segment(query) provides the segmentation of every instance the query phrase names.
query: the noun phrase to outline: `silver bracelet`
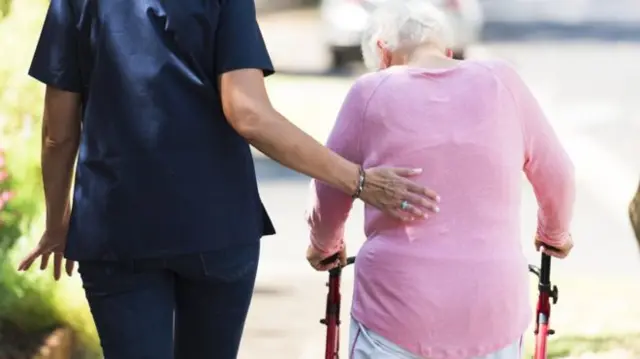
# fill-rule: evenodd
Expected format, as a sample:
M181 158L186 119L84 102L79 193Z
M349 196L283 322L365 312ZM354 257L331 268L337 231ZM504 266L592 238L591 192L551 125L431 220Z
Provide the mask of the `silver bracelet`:
M360 166L359 169L359 178L358 185L356 189L356 190L352 196L353 199L356 199L360 197L364 188L366 180L366 173L362 166Z

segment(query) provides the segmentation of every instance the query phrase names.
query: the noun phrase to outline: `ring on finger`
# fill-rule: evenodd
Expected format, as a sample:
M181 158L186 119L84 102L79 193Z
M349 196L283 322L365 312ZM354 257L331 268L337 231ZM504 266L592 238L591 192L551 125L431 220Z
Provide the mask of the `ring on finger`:
M402 201L400 205L400 209L405 210L407 210L409 208L409 204L408 201L404 200L405 201Z

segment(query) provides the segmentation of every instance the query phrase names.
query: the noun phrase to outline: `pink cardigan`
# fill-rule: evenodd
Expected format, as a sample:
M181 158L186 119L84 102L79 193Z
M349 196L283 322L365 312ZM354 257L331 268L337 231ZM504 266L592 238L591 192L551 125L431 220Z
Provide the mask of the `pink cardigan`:
M352 315L367 328L419 356L435 359L483 356L515 342L523 334L531 319L528 286L527 262L523 254L520 237L520 213L523 170L533 187L539 204L538 235L549 245L560 245L568 236L575 190L572 164L537 102L516 72L503 61L462 61L457 67L439 70L399 67L365 75L356 81L345 100L327 144L331 149L366 168L377 166L398 166L423 169L423 173L414 179L438 192L441 197L440 212L426 220L406 223L394 220L368 205L365 209L365 232L368 239L357 255L355 289ZM322 183L314 182L312 186L313 202L307 215L313 245L330 255L343 245L344 225L352 205L350 197Z

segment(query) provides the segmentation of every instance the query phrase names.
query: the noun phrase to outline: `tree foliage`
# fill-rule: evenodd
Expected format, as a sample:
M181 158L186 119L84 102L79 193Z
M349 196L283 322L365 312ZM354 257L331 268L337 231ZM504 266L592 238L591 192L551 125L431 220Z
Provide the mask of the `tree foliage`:
M5 14L0 23L0 49L12 56L4 56L0 62L0 145L3 151L0 172L0 196L2 203L0 210L0 358L16 357L8 354L16 347L18 331L29 337L49 331L54 327L63 326L73 329L79 338L79 343L93 353L99 353L98 341L78 276L56 282L52 278L51 272L32 270L26 273L18 273L16 269L19 259L33 247L42 233L44 221L44 206L39 164L40 150L40 132L44 87L26 75L42 26L49 0L19 0L12 3L11 12ZM8 9L9 0L0 0L0 9ZM10 328L14 336L6 336Z
M11 8L12 0L0 0L0 19L1 19L6 16L7 16Z

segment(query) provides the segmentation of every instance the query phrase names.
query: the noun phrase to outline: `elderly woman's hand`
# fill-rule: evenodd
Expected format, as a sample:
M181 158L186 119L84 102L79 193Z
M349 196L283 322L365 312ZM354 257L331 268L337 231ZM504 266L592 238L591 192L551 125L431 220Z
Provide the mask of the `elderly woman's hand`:
M319 251L315 249L313 245L310 245L307 250L306 257L309 263L312 267L318 271L327 271L340 266L344 266L347 264L347 260L346 247L342 247L335 260L327 261L336 254L328 255L324 252Z
M404 221L427 218L429 212L433 212L437 213L439 210L438 204L440 199L438 195L433 191L415 183L407 178L421 173L421 169L411 169L385 168L382 167L378 168L372 168L365 170L366 180L360 198L366 203L375 207L391 216Z
M570 234L565 242L560 246L551 247L547 245L537 236L535 237L534 244L537 250L543 253L553 257L561 259L566 258L574 247L574 243Z

